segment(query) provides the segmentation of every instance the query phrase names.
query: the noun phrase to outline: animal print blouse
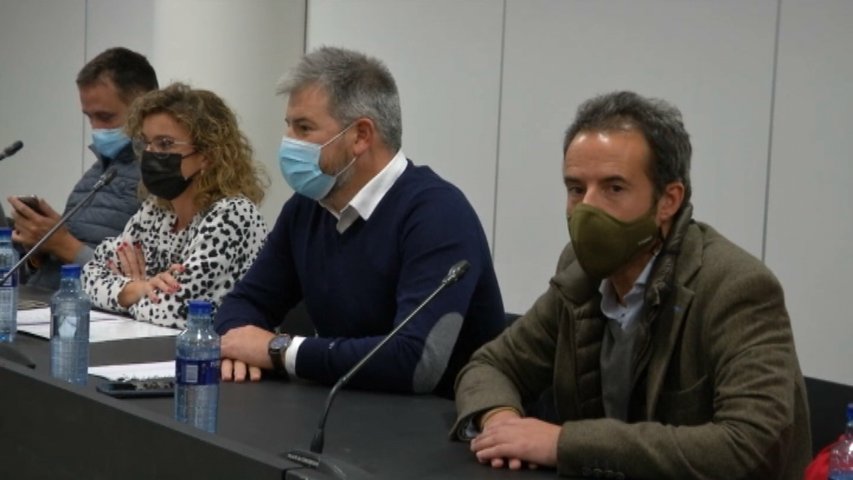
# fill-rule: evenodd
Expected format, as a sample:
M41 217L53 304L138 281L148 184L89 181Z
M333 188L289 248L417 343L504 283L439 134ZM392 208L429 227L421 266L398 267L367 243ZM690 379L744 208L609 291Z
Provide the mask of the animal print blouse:
M157 206L153 198L147 199L126 225L120 236L105 239L95 250L93 259L83 267L83 283L86 293L91 297L93 307L130 314L137 320L175 328L185 328L188 299L202 299L211 301L215 309L233 286L246 272L254 261L266 238L266 227L263 218L255 205L244 196L223 198L204 211L198 213L186 228L177 232L172 229L178 219L174 213ZM181 287L176 293L156 292L161 301L155 303L145 296L126 310L118 304L119 293L132 279L114 271L119 262L117 249L124 242L130 244L141 243L145 258L146 274L149 278L168 269L171 264L178 263L185 267L183 272L174 274Z

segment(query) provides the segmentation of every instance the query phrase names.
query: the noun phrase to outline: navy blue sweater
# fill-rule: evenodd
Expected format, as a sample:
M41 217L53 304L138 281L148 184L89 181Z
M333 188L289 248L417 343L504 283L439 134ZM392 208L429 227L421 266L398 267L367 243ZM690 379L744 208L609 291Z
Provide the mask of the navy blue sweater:
M251 324L270 329L280 324L286 313L303 299L318 336L305 339L299 348L296 363L296 376L331 384L355 364L438 286L452 265L465 258L472 265L464 277L441 292L350 381L350 385L370 389L451 395L455 375L479 346L496 336L504 327L504 309L485 235L474 211L462 193L427 167L416 167L409 161L405 170L377 206L367 222L360 218L342 234L336 231L336 218L314 200L296 194L286 202L266 243L249 272L225 298L215 318L216 330L221 334L234 327Z

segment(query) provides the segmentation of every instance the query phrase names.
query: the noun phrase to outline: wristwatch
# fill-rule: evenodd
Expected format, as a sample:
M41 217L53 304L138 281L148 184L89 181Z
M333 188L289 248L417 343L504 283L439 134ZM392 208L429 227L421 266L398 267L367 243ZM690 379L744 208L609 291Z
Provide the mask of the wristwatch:
M285 352L292 342L292 337L286 333L282 333L275 336L271 339L268 345L268 353L271 359L275 371L286 376L288 375L284 364Z

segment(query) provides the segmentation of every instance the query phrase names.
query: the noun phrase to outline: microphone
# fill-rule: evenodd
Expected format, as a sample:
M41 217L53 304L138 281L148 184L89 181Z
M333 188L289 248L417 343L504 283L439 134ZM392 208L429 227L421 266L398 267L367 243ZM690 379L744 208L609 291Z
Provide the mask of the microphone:
M31 248L0 280L1 285L24 264L47 240L88 202L94 194L107 185L114 179L117 173L116 167L110 167L101 175L96 183L84 199L63 215L51 229Z
M110 167L101 175L96 183L93 187L92 192L90 192L90 196L102 188L110 183L116 177L117 173L116 167ZM88 200L89 197L86 197L83 202L80 202L81 204Z
M448 286L458 281L470 268L470 263L466 260L461 260L452 266L437 288L358 362L335 383L328 395L324 410L314 437L311 443L310 452L295 450L287 453L286 457L295 462L313 469L322 470L339 478L360 478L366 474L362 472L346 472L343 465L330 465L328 461L324 463L320 456L324 446L324 433L326 421L333 401L337 393L350 379L356 373L392 338L413 318L440 292Z
M13 155L19 151L23 146L23 142L19 140L4 149L0 154L0 160L2 160Z

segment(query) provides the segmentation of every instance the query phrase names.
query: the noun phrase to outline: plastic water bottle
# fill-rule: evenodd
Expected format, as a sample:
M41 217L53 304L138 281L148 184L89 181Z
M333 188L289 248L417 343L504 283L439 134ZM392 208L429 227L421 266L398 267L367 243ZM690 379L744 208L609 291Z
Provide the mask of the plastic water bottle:
M89 351L89 321L91 301L82 289L80 278L81 267L76 264L62 265L60 287L52 297L50 305L51 311L51 376L75 384L86 385Z
M212 308L210 302L192 299L189 303L189 315L186 329L178 335L176 343L176 368L175 419L209 432L216 432L220 373L220 338L212 328Z
M828 480L853 480L853 402L847 405L846 415L847 419L845 435L832 449L830 455Z
M10 342L14 341L17 325L16 317L17 313L18 279L18 273L14 272L0 287L0 342ZM17 253L13 247L11 237L12 229L4 227L0 229L0 279L2 279L11 268L17 263L18 259Z

